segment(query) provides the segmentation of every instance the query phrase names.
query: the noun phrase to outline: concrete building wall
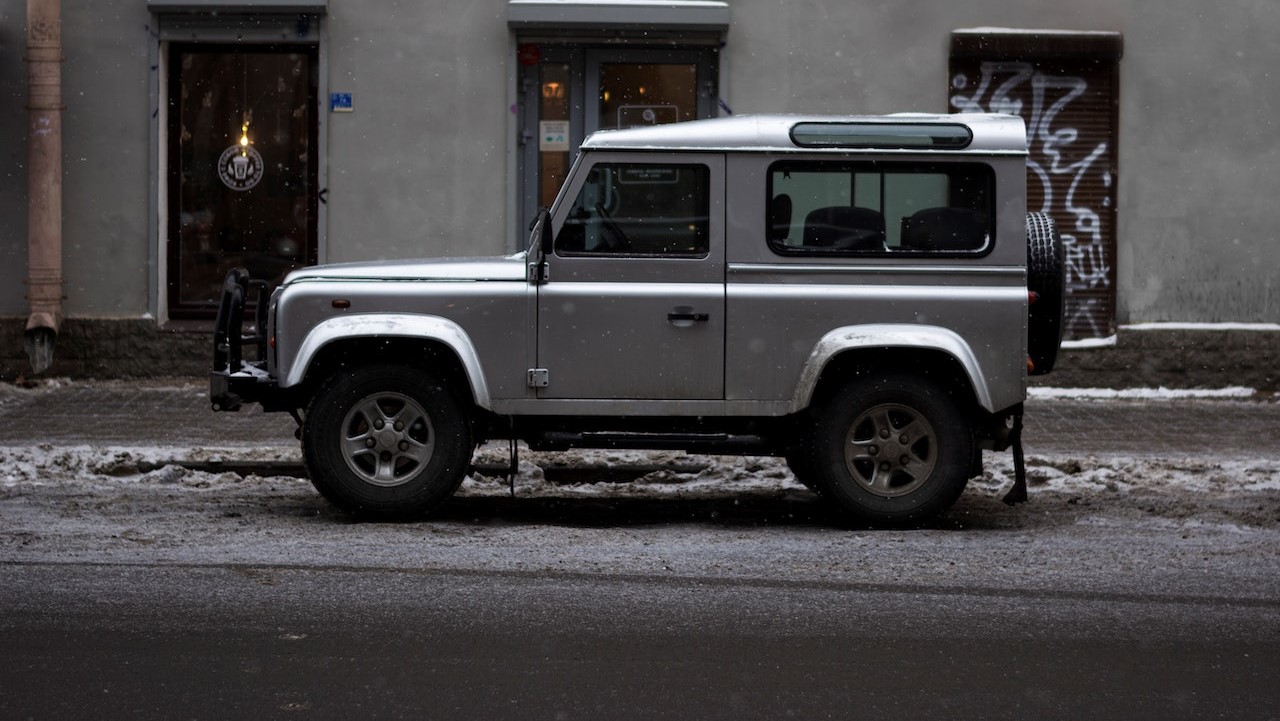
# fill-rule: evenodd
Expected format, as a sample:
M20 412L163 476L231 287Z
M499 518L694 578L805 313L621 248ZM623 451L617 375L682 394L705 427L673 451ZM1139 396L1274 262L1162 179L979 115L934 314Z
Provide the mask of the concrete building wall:
M735 113L776 111L841 113L947 109L948 34L955 28L990 26L1122 31L1118 294L1120 321L1280 321L1280 244L1270 210L1270 189L1280 186L1275 120L1280 111L1280 85L1271 68L1280 68L1280 46L1268 37L1280 17L1280 7L1270 0L1228 0L1210 6L1199 0L995 0L853 3L842 0L730 0L732 21L724 47L721 95ZM322 259L337 261L430 254L463 255L505 252L509 238L509 195L513 48L503 0L390 1L330 0L324 39L327 91L353 93L354 113L324 115L328 147L319 184L328 189ZM145 0L63 0L65 132L64 257L68 316L138 318L157 311L149 294L159 280L149 198L159 150L151 147L152 92L159 79L149 57L155 41ZM25 1L0 0L0 96L8 101L0 120L0 316L25 316L26 240Z
M148 312L148 293L154 272L150 265L148 222L149 173L155 156L148 142L148 124L152 111L148 87L157 79L148 62L150 16L144 3L136 0L64 0L62 9L63 65L63 244L64 312L69 316L138 318ZM5 164L0 182L0 315L26 316L27 215L26 4L23 0L4 0L0 5L0 96L7 100L0 116L0 157Z
M354 113L326 115L328 154L321 169L320 188L327 188L322 259L333 262L419 255L497 254L504 251L508 70L511 49L503 2L474 3L464 0L370 3L335 0L324 22L328 88L354 94ZM161 149L151 147L150 128L158 116L151 97L161 78L153 66L154 20L144 0L63 0L64 281L67 316L136 318L158 312L149 301L159 278L159 239L151 237L151 197ZM26 223L25 0L0 0L0 94L10 102L0 117L0 157L7 163L0 178L0 274L0 316L25 316Z
M64 311L68 316L137 317L148 312L148 296L155 272L151 265L148 194L156 152L150 148L148 130L153 111L149 85L159 80L149 64L149 48L155 41L148 30L152 22L144 4L128 0L63 0L63 97L66 108L63 114L63 213Z
M952 29L988 26L1122 32L1125 46L1120 85L1118 321L1276 322L1280 317L1280 231L1271 217L1269 189L1280 186L1280 145L1274 141L1280 109L1280 46L1270 38L1280 17L1280 6L1266 0L1235 0L1209 5L1197 0L973 0L962 3L908 0L893 3L775 2L768 0L732 0L733 23L725 51L726 85L721 90L735 112L797 111L882 113L903 110L946 111L948 40Z
M329 84L333 92L352 92L354 112L330 115L327 258L332 261L436 255L498 254L506 249L506 167L508 108L507 69L514 61L506 21L506 4L500 0L455 0L376 2L331 1L328 25Z
M27 261L27 122L26 102L27 67L25 61L26 4L17 0L5 0L0 7L0 97L3 101L3 109L0 113L0 182L0 316L26 313L25 284Z
M1128 0L1125 57L1122 61L1121 216L1119 283L1122 313L1129 321L1279 321L1280 312L1280 229L1274 219L1272 190L1280 186L1280 124L1280 45L1274 41L1280 6L1268 0L1239 0L1209 5L1191 0Z

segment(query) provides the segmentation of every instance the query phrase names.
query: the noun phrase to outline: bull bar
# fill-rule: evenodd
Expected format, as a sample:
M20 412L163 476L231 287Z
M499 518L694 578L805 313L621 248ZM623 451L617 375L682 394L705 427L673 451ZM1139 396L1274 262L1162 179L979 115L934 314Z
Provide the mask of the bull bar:
M251 279L246 269L238 267L230 270L224 278L214 329L213 348L213 364L210 381L210 398L213 411L238 411L244 402L262 402L272 396L278 387L266 368L267 346L267 318L269 303L269 290L266 281ZM245 334L243 330L245 303L251 292L256 295L253 333ZM247 343L257 348L257 361L245 361L243 351Z

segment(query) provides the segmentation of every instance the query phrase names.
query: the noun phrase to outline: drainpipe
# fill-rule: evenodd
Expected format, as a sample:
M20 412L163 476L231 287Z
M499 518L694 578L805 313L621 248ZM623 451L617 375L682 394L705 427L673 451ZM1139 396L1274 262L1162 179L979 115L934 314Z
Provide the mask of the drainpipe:
M60 10L60 0L27 0L27 38L29 130L28 197L28 294L30 313L25 332L25 348L34 372L43 372L52 364L54 348L62 319L62 219L61 66L62 60Z

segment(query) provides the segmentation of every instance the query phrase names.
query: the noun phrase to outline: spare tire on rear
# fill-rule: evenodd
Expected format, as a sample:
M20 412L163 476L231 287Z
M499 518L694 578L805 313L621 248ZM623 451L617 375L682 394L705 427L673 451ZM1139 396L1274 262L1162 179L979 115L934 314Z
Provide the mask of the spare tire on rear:
M1065 306L1065 250L1053 220L1047 213L1031 212L1026 215L1028 289L1033 295L1029 307L1028 330L1028 354L1031 361L1030 375L1045 375L1053 369L1065 328L1064 316Z

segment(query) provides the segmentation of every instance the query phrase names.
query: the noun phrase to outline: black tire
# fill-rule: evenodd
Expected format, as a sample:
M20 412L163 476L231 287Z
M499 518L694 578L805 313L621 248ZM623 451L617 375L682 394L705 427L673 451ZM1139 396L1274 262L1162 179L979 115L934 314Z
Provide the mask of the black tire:
M1028 354L1032 364L1030 375L1048 374L1054 367L1065 328L1065 250L1053 219L1045 213L1033 212L1027 214L1026 221L1028 264L1028 290L1035 294L1035 300L1029 305L1028 330Z
M342 372L329 379L313 398L306 416L302 436L303 455L311 480L319 492L340 508L357 514L402 519L422 516L449 497L463 480L475 448L462 404L437 379L401 366L379 364Z
M815 479L815 474L806 451L799 449L788 450L785 456L785 462L797 481L813 492L820 494L820 488Z
M807 437L808 455L814 479L822 494L859 521L891 526L921 523L938 516L957 500L967 483L977 450L969 423L944 388L906 375L884 374L849 383L819 408Z

